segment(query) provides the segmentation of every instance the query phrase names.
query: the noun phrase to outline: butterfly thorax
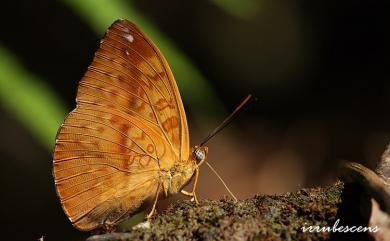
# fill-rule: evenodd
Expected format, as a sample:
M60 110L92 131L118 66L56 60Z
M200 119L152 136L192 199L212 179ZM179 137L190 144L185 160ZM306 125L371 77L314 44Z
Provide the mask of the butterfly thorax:
M191 180L194 175L196 168L199 168L199 165L205 161L208 153L208 148L206 147L195 146L192 150L190 155L188 159L180 162L176 162L176 164L171 168L167 174L170 177L167 179L163 183L164 190L167 190L171 194L177 193L181 191Z
M166 173L168 177L163 181L163 185L164 189L165 190L170 194L174 194L180 192L180 190L190 182L194 174L195 170L197 167L196 161L192 158L192 154L191 156L188 160L184 160L181 162L176 163L170 170Z

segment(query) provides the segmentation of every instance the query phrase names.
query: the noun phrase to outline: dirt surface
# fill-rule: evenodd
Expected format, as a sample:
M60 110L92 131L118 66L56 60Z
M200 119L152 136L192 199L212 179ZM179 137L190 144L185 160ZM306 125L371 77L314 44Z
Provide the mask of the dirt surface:
M343 182L338 182L331 186L319 188L302 189L296 192L282 195L257 195L252 198L236 202L226 199L216 201L202 200L198 206L190 201L182 201L173 205L164 212L155 216L149 223L143 223L144 227L136 228L124 233L113 233L90 237L87 241L142 240L274 240L344 240L344 238L327 232L303 232L301 228L305 226L315 225L332 227L341 214L350 216L344 220L352 219L359 222L359 218L350 217L356 213L360 212L351 210L343 211L339 208L354 209L353 204L342 202L346 195L356 195L355 191L344 192L345 188ZM357 240L366 240L368 235L360 233ZM366 220L362 219L359 225L367 225ZM359 198L350 201L359 205Z

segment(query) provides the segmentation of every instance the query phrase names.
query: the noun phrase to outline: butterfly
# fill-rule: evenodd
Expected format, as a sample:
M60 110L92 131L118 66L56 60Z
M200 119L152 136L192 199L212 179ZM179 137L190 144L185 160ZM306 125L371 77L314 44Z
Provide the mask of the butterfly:
M178 88L170 68L165 58L150 38L131 22L122 19L114 22L106 32L91 64L79 83L76 100L76 108L66 117L57 134L53 160L53 174L56 190L65 213L75 228L85 231L100 228L108 230L138 210L142 204L149 202L153 203L151 210L147 216L149 219L155 212L155 208L159 197L179 193L189 196L197 203L196 188L199 172L199 166L207 160L208 148L204 144L214 135L223 128L250 98L249 96L226 120L199 145L190 148L188 127L185 112ZM194 178L193 190L189 192L182 189ZM217 175L225 186L224 181Z
M191 152L189 146L189 135L186 117L179 91L169 66L163 55L147 35L128 20L118 20L109 27L91 64L79 83L76 100L77 106L66 118L57 134L53 160L53 173L56 189L64 211L74 226L81 230L91 230L96 228L113 226L137 210L145 200L154 199L154 205L148 216L152 216L159 195L166 195L180 192L194 175L197 182L199 170L197 163L206 159L208 150L206 146L196 147ZM194 188L191 192L182 192L197 199Z

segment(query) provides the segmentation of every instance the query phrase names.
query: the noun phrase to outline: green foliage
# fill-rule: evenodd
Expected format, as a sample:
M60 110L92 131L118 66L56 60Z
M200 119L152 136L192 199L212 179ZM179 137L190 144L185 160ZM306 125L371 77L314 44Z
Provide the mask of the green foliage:
M42 80L25 70L20 63L16 60L14 56L4 48L0 46L0 100L3 108L11 114L27 128L31 131L36 138L47 148L52 149L54 144L54 140L57 130L62 122L66 112L64 105L54 93Z
M222 9L227 13L234 16L245 19L249 19L254 17L260 10L260 5L262 1L263 0L239 0L241 1L233 0L210 0L211 2Z

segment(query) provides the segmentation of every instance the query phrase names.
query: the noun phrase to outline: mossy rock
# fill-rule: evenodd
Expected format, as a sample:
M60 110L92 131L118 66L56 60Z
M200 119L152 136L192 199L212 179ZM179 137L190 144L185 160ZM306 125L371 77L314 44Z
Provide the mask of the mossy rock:
M338 182L331 186L319 188L305 188L292 193L287 193L283 195L257 195L252 198L236 202L230 199L214 200L201 200L199 206L190 201L181 201L171 206L164 212L155 216L145 227L133 228L128 232L107 234L89 237L88 241L149 240L270 240L274 241L279 240L343 240L342 236L327 232L303 232L301 227L316 226L328 226L332 227L339 216L340 207L346 206L342 204L344 186L343 182ZM361 220L360 225L365 226L368 220L353 217L354 220ZM359 240L368 239L368 234L360 233ZM350 216L351 212L341 212ZM351 195L355 195L352 191Z

